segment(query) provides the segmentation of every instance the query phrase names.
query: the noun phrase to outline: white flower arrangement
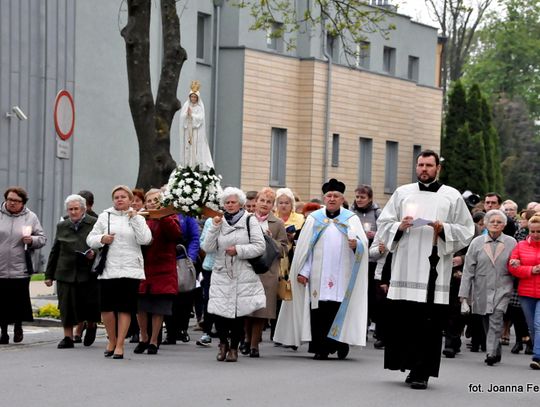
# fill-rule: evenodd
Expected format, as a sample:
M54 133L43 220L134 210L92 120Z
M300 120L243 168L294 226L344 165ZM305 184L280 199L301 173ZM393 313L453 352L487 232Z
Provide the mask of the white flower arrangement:
M216 211L219 210L219 196L222 190L220 182L222 177L216 174L214 169L202 170L198 164L194 167L185 167L179 166L170 175L166 190L163 195L163 206L173 206L176 210L185 215L195 217L199 215L204 206Z

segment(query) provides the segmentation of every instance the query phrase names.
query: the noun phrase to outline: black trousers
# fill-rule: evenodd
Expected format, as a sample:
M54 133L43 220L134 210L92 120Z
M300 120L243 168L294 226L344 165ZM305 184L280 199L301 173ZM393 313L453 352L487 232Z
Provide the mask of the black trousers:
M311 322L311 331L312 339L309 345L308 352L318 354L327 355L336 352L340 346L347 346L347 345L327 337L339 308L341 304L340 302L330 301L319 301L317 309L312 309L310 314Z
M229 343L230 338L230 349L238 349L239 343L244 337L244 317L227 318L220 316L214 315L214 320L220 341L221 344Z
M430 305L411 301L397 300L388 300L387 327L387 333L385 340L384 368L392 370L410 370L417 378L426 379L430 376L438 377L441 359L442 333L449 306L437 304Z

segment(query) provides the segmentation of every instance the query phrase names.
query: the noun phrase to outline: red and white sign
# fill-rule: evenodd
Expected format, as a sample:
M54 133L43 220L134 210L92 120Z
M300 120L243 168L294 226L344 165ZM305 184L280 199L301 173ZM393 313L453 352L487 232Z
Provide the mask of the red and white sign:
M54 122L56 131L59 137L64 141L69 139L73 135L75 120L75 108L72 95L66 90L61 90L56 97L54 111Z

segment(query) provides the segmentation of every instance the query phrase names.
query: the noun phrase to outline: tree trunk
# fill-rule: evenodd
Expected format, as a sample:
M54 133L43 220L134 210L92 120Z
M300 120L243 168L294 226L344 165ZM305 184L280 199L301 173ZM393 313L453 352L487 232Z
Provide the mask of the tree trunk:
M149 45L151 0L128 0L128 21L121 34L125 41L129 92L129 103L139 146L139 170L136 186L147 190L153 187L160 187L167 182L169 175L176 165L170 153L170 127L175 113L182 107L176 96L180 72L187 55L180 43L180 26L174 0L161 0L162 28L164 54L156 104L154 103L151 87Z

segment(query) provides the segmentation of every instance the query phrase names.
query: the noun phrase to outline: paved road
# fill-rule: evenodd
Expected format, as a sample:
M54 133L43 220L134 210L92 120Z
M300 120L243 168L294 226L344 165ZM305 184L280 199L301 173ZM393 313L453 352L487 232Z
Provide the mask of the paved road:
M540 400L540 387L534 392L488 393L489 384L540 385L540 372L528 369L529 356L510 354L509 347L505 347L501 366L485 367L482 354L466 351L455 359L443 359L440 378L431 380L427 391L412 390L404 384L405 373L387 371L382 368L382 351L373 349L371 338L367 348L354 348L347 360L313 361L303 345L297 352L273 346L265 333L259 360L241 356L238 363L216 362L216 339L211 348L199 348L193 343L200 333L191 332L192 340L189 344L162 346L157 356L132 354L133 344L127 346L125 360L113 360L102 357L106 339L101 328L95 345L88 348L81 346L67 350L56 350L56 345L62 334L59 327L26 327L24 344L0 345L0 406L32 406L128 406L133 407L149 405L162 406L303 406L409 406L421 403L426 406L490 406L537 405ZM484 393L471 393L469 384L481 385Z

